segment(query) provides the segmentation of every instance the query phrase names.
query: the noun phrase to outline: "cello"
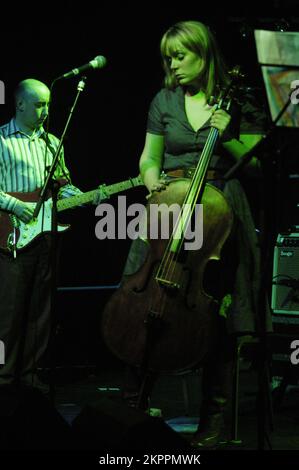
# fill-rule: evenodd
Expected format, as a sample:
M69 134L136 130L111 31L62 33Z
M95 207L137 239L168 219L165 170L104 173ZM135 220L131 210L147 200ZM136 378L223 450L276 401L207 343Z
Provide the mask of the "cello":
M216 300L203 290L203 278L207 263L211 260L220 260L221 250L231 231L233 222L233 213L224 195L218 188L206 183L206 175L213 152L219 136L219 131L212 127L191 180L186 178L179 178L169 183L163 191L153 193L148 201L147 215L153 205L170 207L174 204L179 204L181 210L177 216L172 218L172 235L168 238L149 239L149 249L145 262L137 272L125 278L120 287L110 298L102 313L102 336L109 349L120 359L129 365L138 367L145 371L165 372L186 370L203 360L215 344L218 319L219 306ZM193 218L198 216L196 208L200 201L203 208L202 224L203 230L203 244L200 250L184 250L185 236ZM240 76L239 68L235 68L231 73L231 81L221 95L216 109L229 109L237 80ZM147 217L147 233L150 233L151 217ZM158 222L160 231L162 220Z

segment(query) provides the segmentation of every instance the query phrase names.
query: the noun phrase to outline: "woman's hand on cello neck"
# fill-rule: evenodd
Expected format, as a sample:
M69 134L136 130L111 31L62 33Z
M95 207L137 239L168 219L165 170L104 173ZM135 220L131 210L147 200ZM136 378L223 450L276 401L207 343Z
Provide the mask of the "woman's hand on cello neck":
M211 121L211 126L217 129L218 129L220 137L224 136L223 135L228 129L229 124L231 120L231 117L225 110L221 109L216 110L215 107L212 112Z

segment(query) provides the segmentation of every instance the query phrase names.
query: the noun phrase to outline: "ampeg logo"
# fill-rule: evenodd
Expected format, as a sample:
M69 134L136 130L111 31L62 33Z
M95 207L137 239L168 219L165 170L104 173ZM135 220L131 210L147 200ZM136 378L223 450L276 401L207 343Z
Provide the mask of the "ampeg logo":
M294 255L294 251L289 251L291 250L286 251L282 250L280 253L280 257L286 257L288 258L293 256Z
M0 104L5 104L5 87L4 82L0 80Z

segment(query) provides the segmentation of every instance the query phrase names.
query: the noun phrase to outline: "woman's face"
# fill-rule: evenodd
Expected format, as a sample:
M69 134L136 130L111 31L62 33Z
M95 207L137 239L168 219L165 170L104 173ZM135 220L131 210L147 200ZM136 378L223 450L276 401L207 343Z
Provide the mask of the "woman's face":
M168 56L169 60L170 68L173 72L177 80L180 85L191 86L200 86L200 76L204 66L203 60L195 53L187 49L182 45L179 42L170 56Z

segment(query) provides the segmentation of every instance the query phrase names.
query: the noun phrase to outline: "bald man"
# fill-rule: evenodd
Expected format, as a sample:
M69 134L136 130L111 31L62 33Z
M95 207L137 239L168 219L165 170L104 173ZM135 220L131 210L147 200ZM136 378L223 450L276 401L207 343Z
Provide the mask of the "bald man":
M5 344L5 364L0 367L0 386L22 382L45 390L36 373L37 367L47 347L50 330L50 295L51 291L50 246L49 236L44 234L22 251L18 251L15 260L11 253L0 252L0 339ZM16 114L7 124L0 127L0 209L10 213L26 223L32 218L34 209L29 203L25 203L15 195L11 195L6 193L29 193L43 186L46 174L46 169L51 163L59 142L55 135L49 134L47 142L43 125L48 113L50 91L44 83L34 79L28 79L20 82L15 92ZM59 191L59 197L68 197L81 191L71 184L69 173L66 167L62 150L54 178L66 183Z

